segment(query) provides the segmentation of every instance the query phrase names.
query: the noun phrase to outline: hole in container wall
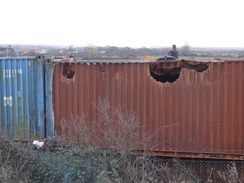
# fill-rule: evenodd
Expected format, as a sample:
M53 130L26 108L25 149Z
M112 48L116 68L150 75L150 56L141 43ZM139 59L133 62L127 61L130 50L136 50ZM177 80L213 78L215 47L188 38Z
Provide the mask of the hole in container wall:
M172 83L178 79L180 75L180 73L178 74L171 74L161 75L157 75L150 71L151 76L157 81L160 82L164 83L168 82Z
M208 62L204 62L188 60L184 60L178 61L180 60L176 61L163 61L153 62L149 64L149 68L151 76L157 81L160 82L165 83L167 82L172 83L176 81L180 76L181 69L183 68L191 70L194 70L198 72L202 72L208 69L209 68L209 64Z
M162 61L158 61L156 62L150 63L149 68L151 76L157 81L160 82L165 83L167 82L172 83L176 81L179 78L182 66L182 63L178 61L166 61L168 62Z
M74 77L75 73L75 72L72 68L72 66L70 62L66 62L68 63L63 63L63 75L65 78L72 79Z

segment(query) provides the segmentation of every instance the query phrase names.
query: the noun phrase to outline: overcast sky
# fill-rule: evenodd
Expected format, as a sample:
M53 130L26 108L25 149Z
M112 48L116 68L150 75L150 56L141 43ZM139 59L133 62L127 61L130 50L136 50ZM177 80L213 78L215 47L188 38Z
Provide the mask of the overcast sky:
M200 47L204 46L215 47L244 47L244 26L243 21L244 13L243 9L244 5L244 0L140 0L38 0L1 0L0 23L0 44L39 44L62 45L79 45L84 46L91 44L98 46L126 46L133 47L170 46L174 44L181 46L186 42L193 47Z

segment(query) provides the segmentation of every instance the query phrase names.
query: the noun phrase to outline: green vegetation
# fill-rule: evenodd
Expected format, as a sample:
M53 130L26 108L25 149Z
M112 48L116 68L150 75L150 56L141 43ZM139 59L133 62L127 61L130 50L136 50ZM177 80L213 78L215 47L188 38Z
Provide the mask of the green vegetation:
M63 148L55 151L45 150L37 150L32 147L23 145L12 141L6 137L1 137L0 146L1 150L0 157L0 183L7 183L58 183L66 182L75 183L146 183L150 182L155 183L166 183L170 182L175 183L188 181L189 182L201 182L197 178L196 174L191 170L187 168L177 160L174 161L173 167L168 167L167 164L159 164L157 159L154 157L135 155L125 150L118 150L105 148L76 146L66 146Z
M31 142L27 146L15 141L5 136L0 136L0 182L7 183L55 183L59 182L72 183L147 183L186 182L199 182L195 173L176 160L173 166L170 167L166 164L160 163L160 158L150 156L148 141L153 135L145 135L145 137L139 137L137 133L139 126L134 114L123 114L119 107L115 109L113 113L110 112L110 106L107 101L100 100L96 107L99 112L98 121L93 123L87 122L82 118L74 120L73 124L63 122L62 127L66 135L57 138L45 139L44 147L40 149L35 149ZM134 149L147 149L147 155L138 155ZM116 126L114 122L116 118Z

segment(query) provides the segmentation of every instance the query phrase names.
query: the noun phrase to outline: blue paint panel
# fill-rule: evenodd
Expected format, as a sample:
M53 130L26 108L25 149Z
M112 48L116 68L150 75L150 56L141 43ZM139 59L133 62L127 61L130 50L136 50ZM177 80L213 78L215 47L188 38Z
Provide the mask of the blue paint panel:
M18 140L23 139L29 139L34 136L45 137L45 107L46 103L45 98L45 59L28 58L22 57L24 58L0 58L0 126L0 134L6 134L13 137Z
M13 91L12 93L13 86L12 82L13 78L12 73L12 62L6 62L7 66L8 72L7 72L9 80L8 78L7 81L7 93L8 95L6 100L7 104L7 108L8 118L8 129L11 136L15 133L14 132L13 127L14 127L13 120Z
M3 112L4 116L3 117L3 126L4 124L3 132L7 133L8 131L8 127L7 129L8 124L7 117L7 108L6 110L7 102L6 98L7 94L6 96L7 91L7 87L5 87L6 85L7 75L6 70L7 70L5 65L6 65L4 61L3 64L3 88L2 86L3 90L3 97L2 99L3 103L2 101L3 105Z
M28 64L28 60L24 60L23 71L23 81L24 79L23 85L24 101L23 99L24 115L24 126L27 127L23 130L27 131L24 133L28 135L30 131L30 117L29 112L30 114L29 101L29 77Z
M37 105L36 117L38 122L36 128L38 128L40 134L45 134L45 98L45 79L44 81L45 76L44 75L45 71L44 66L45 66L43 61L42 60L38 60L36 63L36 73L37 83L36 92L34 92L39 94L36 96L37 100L35 101L38 101L36 105ZM44 124L43 122L44 120Z
M18 89L17 93L18 97L18 115L17 117L19 125L18 124L19 128L18 127L19 134L24 134L24 107L23 102L24 98L23 87L23 68L22 64L23 66L23 61L19 61L18 63L17 61L17 75Z

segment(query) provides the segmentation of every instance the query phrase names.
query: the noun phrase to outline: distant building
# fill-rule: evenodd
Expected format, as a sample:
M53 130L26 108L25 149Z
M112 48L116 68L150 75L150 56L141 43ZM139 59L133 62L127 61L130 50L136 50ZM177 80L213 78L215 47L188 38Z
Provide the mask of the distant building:
M0 57L9 57L16 56L15 51L11 46L7 46L9 47L0 47Z
M107 52L105 51L100 51L100 54L105 54Z
M75 48L74 49L74 50L79 52L80 53L87 53L88 52L87 48L83 47L77 47Z
M40 54L47 54L48 52L48 50L46 49L39 49L38 52Z

